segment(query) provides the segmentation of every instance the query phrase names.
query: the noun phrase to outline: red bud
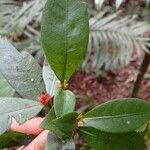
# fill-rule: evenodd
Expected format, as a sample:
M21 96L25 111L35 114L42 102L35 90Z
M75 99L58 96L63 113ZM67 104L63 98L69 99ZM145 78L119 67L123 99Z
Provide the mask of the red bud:
M41 103L46 106L50 105L50 104L52 97L47 93L43 93L45 94L40 95L38 98L40 102Z

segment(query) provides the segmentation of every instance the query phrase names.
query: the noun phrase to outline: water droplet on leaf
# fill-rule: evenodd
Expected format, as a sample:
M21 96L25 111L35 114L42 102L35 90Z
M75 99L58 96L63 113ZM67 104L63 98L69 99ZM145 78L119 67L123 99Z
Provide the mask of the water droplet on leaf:
M127 121L127 124L130 125L130 121Z
M35 80L32 78L31 81L32 82L34 83Z

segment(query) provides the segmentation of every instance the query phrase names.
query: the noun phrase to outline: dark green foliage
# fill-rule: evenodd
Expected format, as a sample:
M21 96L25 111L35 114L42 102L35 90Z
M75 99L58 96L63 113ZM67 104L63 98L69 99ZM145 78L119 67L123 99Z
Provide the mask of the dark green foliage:
M67 135L61 131L59 129L56 125L53 124L55 123L51 122L55 119L56 119L56 114L55 116L54 108L52 107L48 114L46 116L44 120L41 124L40 127L44 129L49 130L57 135L61 137L67 137Z
M61 82L68 81L78 66L81 62L86 52L87 47L89 30L88 19L86 4L81 2L77 0L48 0L46 4L43 12L42 25L42 43L44 51L46 55L47 59L55 73L58 78Z
M127 132L133 131L137 129L145 123L150 119L150 104L138 99L131 98L127 98L125 99L121 99L110 101L99 106L98 106L86 114L84 116L83 123L84 121L84 126L89 126L94 127L103 131L114 133L118 133Z
M19 140L25 137L25 135L21 133L9 131L9 132L4 133L6 134L0 135L0 149L7 148L9 148L19 145Z
M94 150L145 150L146 145L145 144L144 138L140 135L138 133L134 132L123 134L115 134L103 132L99 130L89 127L83 127L79 129L79 134L90 146L94 148Z
M63 132L70 136L72 136L72 131L77 128L77 124L76 120L78 116L79 115L75 112L70 112L72 113L69 113L59 118L52 121L54 124L55 125Z

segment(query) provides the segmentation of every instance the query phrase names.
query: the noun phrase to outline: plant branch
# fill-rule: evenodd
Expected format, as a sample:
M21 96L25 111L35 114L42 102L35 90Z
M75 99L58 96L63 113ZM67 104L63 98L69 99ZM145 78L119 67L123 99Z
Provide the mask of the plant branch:
M141 83L143 78L145 74L148 69L150 62L150 54L149 54L145 52L145 56L144 57L143 62L139 71L140 71L138 75L137 79L134 85L134 87L132 93L132 97L137 97L139 92ZM150 48L149 49L150 51Z

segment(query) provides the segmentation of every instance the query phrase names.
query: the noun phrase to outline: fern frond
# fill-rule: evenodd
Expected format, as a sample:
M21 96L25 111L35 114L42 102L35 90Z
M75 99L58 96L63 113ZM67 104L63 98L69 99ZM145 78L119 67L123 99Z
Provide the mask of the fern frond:
M18 5L12 6L12 3L16 3L12 0L8 0L11 2L9 3L8 3L0 1L0 11L3 12L0 16L1 21L2 19L2 24L0 24L0 34L2 35L13 34L18 35L22 35L23 31L28 37L32 37L32 34L37 35L39 35L39 31L38 33L31 25L28 24L31 23L34 19L35 24L40 23L41 21L41 16L42 10L45 4L46 0L35 0L27 2L23 2L18 9ZM5 15L8 14L8 11L10 11L9 16ZM9 22L8 20L9 18ZM2 29L4 30L1 30Z
M15 0L7 0L7 3L5 0L1 0L0 3L0 21L1 19L0 24L0 35L4 33L5 32L6 32L4 28L13 17L14 19L14 17L17 13L19 10L19 3L14 1Z
M101 9L101 8L106 0L95 0L95 5L98 10ZM122 3L126 1L127 0L115 0L115 4L117 9L121 6ZM143 1L147 4L147 7L150 3L150 0L140 0Z
M42 49L40 43L40 35L39 31L34 28L39 28L41 21L42 10L45 4L46 0L37 0L27 1L23 2L23 1L7 0L0 0L0 25L0 35L3 36L8 36L14 38L24 34L25 35L29 38L26 40L20 41L13 44L20 50L25 50L31 53L35 53L34 52Z
M118 20L118 16L119 12L116 13L106 16L105 18L103 13L98 14L98 15L93 18L90 19L90 32L89 45L87 57L84 62L82 67L84 68L89 67L89 61L92 62L92 70L96 72L97 72L102 68L106 70L112 70L118 66L118 65L122 66L127 65L130 61L130 60L134 46L138 53L139 58L141 53L140 54L141 50L142 49L148 52L147 45L149 45L148 41L150 40L149 38L144 38L143 36L145 32L150 31L150 27L148 23L144 22L137 22L135 19L136 17L127 16ZM92 56L92 60L90 60L91 58L91 54Z

